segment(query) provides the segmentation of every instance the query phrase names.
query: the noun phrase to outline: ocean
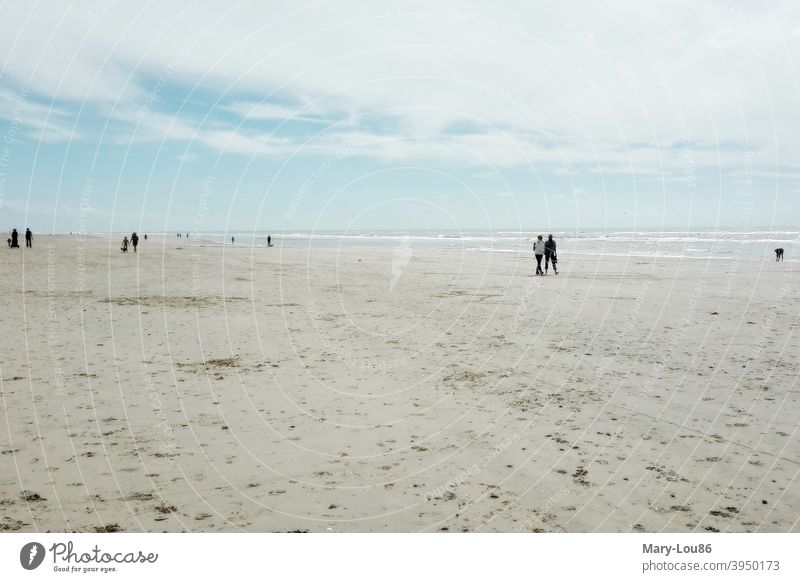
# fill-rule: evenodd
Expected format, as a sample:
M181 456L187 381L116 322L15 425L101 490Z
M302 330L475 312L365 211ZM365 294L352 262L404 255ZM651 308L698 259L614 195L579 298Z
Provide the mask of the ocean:
M763 228L746 230L724 229L681 230L677 229L607 229L559 230L541 233L546 237L552 233L557 242L559 254L632 256L722 260L775 260L774 248L784 247L786 261L800 261L800 229L775 229ZM271 234L273 244L277 246L319 248L389 248L448 249L470 252L528 253L539 231L493 230L435 231L411 230L338 231L250 232L215 232L193 233L192 237L207 244L229 244L233 235L236 246L265 247L267 234Z

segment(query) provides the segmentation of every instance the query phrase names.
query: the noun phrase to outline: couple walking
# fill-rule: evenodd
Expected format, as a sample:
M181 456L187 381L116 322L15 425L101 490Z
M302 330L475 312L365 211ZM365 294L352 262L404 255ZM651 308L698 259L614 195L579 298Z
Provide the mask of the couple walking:
M547 241L543 241L543 236L539 235L533 245L533 249L537 262L536 275L546 275L551 261L556 276L558 274L557 265L556 243L551 233ZM543 255L545 259L545 269L543 272L541 264Z
M137 251L138 244L139 242L139 238L136 232L133 232L130 238L130 243L132 244L135 254ZM123 238L121 249L122 253L128 253L129 240L127 236ZM146 240L147 235L145 235Z

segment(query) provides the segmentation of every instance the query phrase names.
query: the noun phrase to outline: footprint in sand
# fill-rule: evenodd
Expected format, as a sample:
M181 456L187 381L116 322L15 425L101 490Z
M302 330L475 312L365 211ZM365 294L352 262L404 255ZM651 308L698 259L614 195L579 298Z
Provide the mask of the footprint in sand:
M20 495L23 500L29 502L37 502L46 501L46 499L39 494L31 491L23 490Z
M163 514L167 514L172 513L177 511L177 507L173 505L168 505L163 502L154 508L156 512Z
M16 520L9 517L3 517L0 521L0 532L17 531L21 529L27 525L27 524L19 520Z

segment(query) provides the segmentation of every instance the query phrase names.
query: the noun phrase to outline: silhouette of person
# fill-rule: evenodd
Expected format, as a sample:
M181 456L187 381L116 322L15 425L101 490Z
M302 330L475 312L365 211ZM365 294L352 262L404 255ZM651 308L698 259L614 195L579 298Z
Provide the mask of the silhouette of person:
M136 232L133 232L131 236L131 242L133 246L134 252L137 252L137 248L139 240L139 238Z
M557 262L556 249L556 243L554 239L552 234L550 234L544 244L545 258L545 274L547 273L549 266L550 262L552 261L554 272L557 276L558 272L556 266Z
M16 229L13 229L11 235L11 248L19 248L18 241L18 233Z
M271 235L268 235L267 239L268 247L271 246L272 246L271 243Z
M145 232L144 237L145 242L148 238L148 236Z
M538 235L537 239L533 245L533 249L537 262L536 275L544 275L541 266L542 258L545 252L545 244L542 235Z
M776 248L774 252L775 252L776 256L776 263L777 261L781 261L783 260L784 250L783 248Z
M121 250L124 254L128 252L128 242L129 242L127 237L126 235L123 239L122 243Z
M32 236L33 236L31 231L29 227L28 229L27 227L25 235L26 245L27 248L32 248Z

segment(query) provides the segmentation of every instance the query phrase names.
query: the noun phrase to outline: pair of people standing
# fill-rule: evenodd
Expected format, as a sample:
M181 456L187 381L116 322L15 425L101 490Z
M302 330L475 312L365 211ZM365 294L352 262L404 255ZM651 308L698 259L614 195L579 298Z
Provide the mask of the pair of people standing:
M7 241L9 248L19 248L19 244L18 239L19 235L16 229L12 229L11 237L7 239ZM29 227L25 232L26 248L32 248L32 233Z
M543 236L539 235L533 245L533 249L537 262L536 275L546 275L551 262L556 275L558 274L557 267L556 243L551 233L547 241L543 241ZM542 260L543 256L545 260L545 270L542 272Z

